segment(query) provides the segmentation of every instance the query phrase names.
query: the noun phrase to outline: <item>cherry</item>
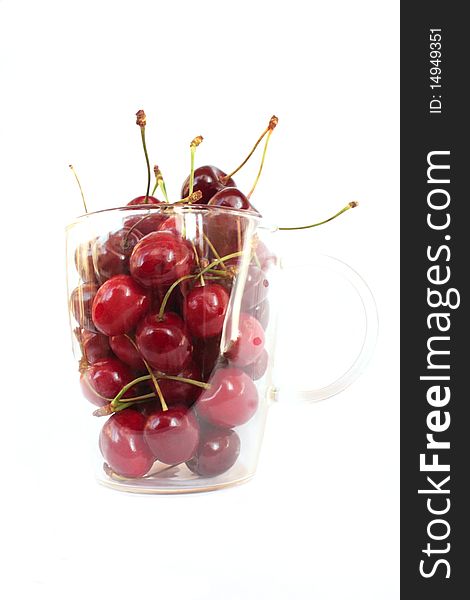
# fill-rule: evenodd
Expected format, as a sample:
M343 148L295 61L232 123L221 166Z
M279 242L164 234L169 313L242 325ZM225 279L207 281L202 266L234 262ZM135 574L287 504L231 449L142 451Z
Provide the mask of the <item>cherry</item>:
M209 200L208 205L213 206L219 206L228 207L240 210L253 210L253 208L244 194L236 187L225 187L220 190Z
M168 405L173 406L177 404L185 406L189 408L197 399L203 391L201 387L191 384L173 380L159 379L159 384L163 395ZM191 363L177 375L180 377L200 381L202 380L202 375L198 366L194 363Z
M261 303L253 307L249 311L249 313L260 322L260 323L265 331L269 323L270 309L269 300L267 299Z
M211 477L219 475L225 472L233 466L239 456L240 450L240 439L236 432L230 429L223 429L212 427L207 427L200 433L200 441L195 456L186 463L188 468L193 472L198 475L206 477Z
M242 302L242 307L247 310L257 305L258 305L266 299L269 289L269 281L265 273L261 269L254 265L250 265L248 268L247 275L244 284L244 288Z
M98 286L94 283L89 282L80 285L72 291L70 298L70 308L76 320L82 328L92 331L96 331L96 329L92 319L92 308L94 300L98 290Z
M160 210L156 210L149 208L148 214L140 214L135 216L127 217L124 221L125 227L130 228L134 231L136 230L144 235L157 231L159 227L166 219L166 215L161 213ZM152 196L147 197L149 202L145 203L145 196L139 196L127 204L127 206L139 206L143 208L147 206L162 207L167 206L165 203Z
M258 240L255 249L256 255L261 267L262 271L267 271L273 266L277 265L278 260L276 256L266 245L262 240Z
M136 410L127 408L112 415L105 423L100 433L99 442L100 451L110 468L119 475L123 477L135 478L144 476L153 465L154 457L144 438L144 428L146 420L144 416Z
M227 186L236 187L235 182L231 178L224 184L221 179L227 175L221 170L214 166L205 165L197 168L194 172L194 184L193 191L199 191L202 193L202 197L198 204L207 204L212 197L220 190ZM186 198L189 194L189 190L190 176L188 176L182 187L181 198Z
M194 415L184 407L175 406L165 411L160 410L148 415L144 430L145 441L152 452L155 458L166 464L178 464L186 461L194 456L199 440L199 425Z
M159 205L163 203L155 197L154 196L150 196L146 197L144 194L143 196L139 196L135 198L127 203L127 206L138 206L155 205Z
M193 360L201 370L204 381L206 381L212 373L216 365L221 363L221 361L225 361L220 352L220 336L206 339L196 338L193 341L194 346L193 355Z
M80 385L82 392L83 396L90 402L97 407L101 407L109 404L109 399L101 397L91 386L87 378L86 373L81 373L80 378Z
M190 273L195 263L194 251L189 243L179 236L166 232L155 232L146 236L135 246L130 259L130 270L132 275L138 282L147 287L156 286L169 286L181 277Z
M144 358L154 369L170 375L175 375L181 372L191 362L192 345L189 338L189 334L183 321L177 314L169 312L164 314L163 319L160 321L157 315L150 314L141 321L136 330L136 340L139 350Z
M158 231L166 232L171 233L177 236L181 236L183 229L184 222L182 215L172 215L164 220L158 227Z
M122 388L133 380L134 376L129 367L119 360L114 358L107 358L98 361L89 366L86 371L86 380L90 385L92 389L105 398L111 400L119 393ZM124 398L134 396L132 388L124 394Z
M98 277L101 283L116 275L129 273L129 259L134 247L142 237L141 231L131 230L127 227L114 232L110 233L105 238L98 238L94 245L93 252L95 259L95 264Z
M93 302L92 313L93 322L99 331L109 336L119 335L128 332L134 328L142 317L147 313L150 307L150 299L148 293L128 275L117 275L106 281L99 289Z
M216 426L232 428L246 423L255 414L258 404L258 394L255 385L245 372L236 368L229 367L218 369L211 378L209 382L211 387L203 392L195 405L199 416Z
M89 282L96 283L97 280L94 268L92 249L96 240L90 240L79 245L75 250L74 259L76 268L83 282Z
M124 333L123 335L111 336L109 339L109 345L116 356L123 362L137 371L144 371L146 368L141 356L133 344L127 336Z
M203 286L194 287L185 298L183 312L185 321L191 333L195 336L201 338L207 338L219 335L222 331L229 300L229 296L226 290L221 285L214 283L210 283Z
M89 364L93 364L99 360L111 356L111 351L110 344L107 336L100 333L96 333L91 331L84 330L81 331L80 340L84 356Z
M251 364L244 367L244 371L249 375L252 380L258 380L262 378L266 372L269 360L269 356L265 348L263 351L253 364L252 362Z
M231 365L239 367L244 367L256 361L263 351L265 339L264 331L259 321L250 315L241 312L239 319L238 328L238 335L236 341L231 341L228 349L224 352L224 356L229 359Z

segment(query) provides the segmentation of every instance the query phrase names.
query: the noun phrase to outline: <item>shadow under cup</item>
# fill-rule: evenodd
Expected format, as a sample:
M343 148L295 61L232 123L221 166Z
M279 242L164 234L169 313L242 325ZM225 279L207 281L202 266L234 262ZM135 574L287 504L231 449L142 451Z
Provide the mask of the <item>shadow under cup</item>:
M272 382L276 321L276 287L278 283L278 260L273 251L275 229L264 227L259 216L222 207L200 206L134 206L86 214L67 227L67 281L74 354L79 364L79 382L84 397L83 408L90 411L90 420L97 457L98 481L116 489L152 493L175 493L211 490L247 481L255 473L270 399L275 394Z

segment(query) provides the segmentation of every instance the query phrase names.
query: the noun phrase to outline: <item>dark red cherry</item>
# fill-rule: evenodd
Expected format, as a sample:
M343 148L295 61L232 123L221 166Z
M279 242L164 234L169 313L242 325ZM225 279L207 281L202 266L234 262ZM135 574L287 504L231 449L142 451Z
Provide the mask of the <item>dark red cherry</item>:
M189 243L178 236L167 232L155 232L143 237L133 250L130 261L130 270L132 275L138 282L147 287L158 286L169 286L181 277L190 273L194 267L195 261L194 251Z
M198 338L194 338L193 343L194 347L193 354L193 360L201 370L204 381L207 381L216 366L216 365L220 366L227 361L220 355L220 336L206 339Z
M165 411L160 410L148 415L144 430L145 440L155 458L166 464L178 464L186 461L194 456L199 440L199 426L197 420L191 411L184 407L172 407Z
M150 207L162 207L167 206L166 203L159 201L156 197L149 196L147 205L145 202L145 196L139 196L128 203L128 206L138 206L142 208L149 207L149 213L141 213L138 215L127 217L124 221L124 226L138 231L144 235L157 231L159 227L166 219L166 215L159 211L151 208Z
M116 275L129 273L129 260L132 252L135 246L143 235L139 231L126 228L115 231L97 239L94 246L93 251L96 272L101 283Z
M260 304L251 308L248 312L255 318L259 321L265 331L269 323L270 309L269 300L267 299Z
M94 283L85 283L80 285L72 291L70 298L70 309L74 317L81 327L90 331L97 331L92 319L92 308L94 300L98 290L98 286Z
M94 268L92 250L95 240L90 240L79 245L75 252L74 259L76 268L83 282L97 283L97 280Z
M134 328L150 308L150 300L147 291L127 275L117 275L106 281L99 289L93 302L92 313L93 322L99 331L109 336L119 335L128 332Z
M136 330L136 340L139 350L144 358L154 369L170 375L177 375L191 362L192 346L187 329L181 318L173 312L164 314L163 320L159 320L158 315L150 314L141 321Z
M204 338L214 337L221 333L228 305L229 297L228 293L221 285L214 283L205 284L207 285L194 287L187 295L184 301L183 315L186 323L190 331L195 337Z
M250 265L248 269L246 278L244 282L244 286L242 302L242 308L247 311L265 300L269 291L269 281L264 271L254 265Z
M208 205L213 206L219 206L228 207L240 210L252 210L252 207L246 196L236 187L225 187L221 189L209 200Z
M146 420L144 416L136 410L128 408L114 414L106 421L100 433L99 446L105 461L114 472L123 477L135 478L144 476L153 465L154 457L144 438L144 428Z
M80 373L80 386L84 397L95 406L101 407L109 404L109 399L100 396L93 388L88 380L86 372Z
M240 453L240 439L236 432L230 429L224 429L206 426L201 432L199 444L194 457L186 463L188 468L193 472L198 475L206 477L213 477L224 473L234 465Z
M141 356L138 351L130 340L124 333L123 335L111 336L109 339L109 345L116 356L123 362L132 368L138 371L144 371L146 368Z
M202 193L202 197L198 202L198 204L207 204L212 197L220 190L227 186L236 187L235 182L231 178L224 184L221 179L227 175L224 172L215 166L206 165L197 168L194 172L194 182L193 191L199 191ZM182 187L181 198L186 198L189 194L189 183L190 177L188 176Z
M243 424L250 420L258 406L258 395L257 390L253 382L245 372L236 368L228 367L218 369L208 382L212 386L203 392L195 405L198 415L205 420L216 426L232 428Z
M267 351L264 349L260 356L259 356L255 362L250 364L243 368L243 369L249 376L253 381L261 379L264 375L267 369L269 358Z
M189 408L197 399L201 395L203 388L190 384L173 380L159 379L160 388L168 406L183 405ZM195 363L191 363L181 372L177 374L180 377L197 381L202 381L202 376L199 368Z
M159 205L163 203L155 197L151 196L146 197L144 194L143 196L139 196L135 198L127 203L127 206L138 206L155 205Z
M239 367L244 367L256 361L263 351L265 340L265 336L263 328L257 319L245 313L241 313L238 326L238 336L236 340L230 342L228 347L224 353L224 356L229 359L231 365Z
M98 361L88 367L86 371L86 379L92 389L105 398L112 399L119 393L122 388L133 380L134 376L129 367L119 360L114 358L107 358ZM130 389L124 395L124 397L132 397L135 390Z
M172 215L164 220L158 227L158 231L170 233L181 237L184 229L184 218L180 215Z
M80 338L84 356L89 364L92 364L101 359L109 357L111 354L111 350L108 337L100 333L97 333L83 329Z

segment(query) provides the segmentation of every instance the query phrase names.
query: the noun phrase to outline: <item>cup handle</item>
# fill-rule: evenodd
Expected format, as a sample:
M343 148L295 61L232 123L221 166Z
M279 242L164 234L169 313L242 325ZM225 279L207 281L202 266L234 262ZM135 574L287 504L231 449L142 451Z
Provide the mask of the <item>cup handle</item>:
M301 265L297 263L292 265L282 262L282 270L287 271L310 268L317 266L327 267L340 276L346 279L356 292L361 300L365 318L365 326L361 348L351 365L341 376L331 383L318 389L302 389L292 390L296 399L309 402L321 401L340 393L357 379L366 367L374 352L378 333L378 314L374 297L370 289L364 280L354 269L344 262L336 258L325 255L317 255Z

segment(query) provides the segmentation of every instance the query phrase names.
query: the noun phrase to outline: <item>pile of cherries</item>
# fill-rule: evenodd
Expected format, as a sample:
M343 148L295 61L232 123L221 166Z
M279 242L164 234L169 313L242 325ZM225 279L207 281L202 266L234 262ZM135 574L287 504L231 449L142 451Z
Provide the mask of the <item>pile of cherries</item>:
M269 319L269 269L277 260L257 236L245 235L246 221L238 211L258 214L233 180L215 166L203 166L193 171L182 187L182 200L170 205L149 194L133 199L123 211L122 227L84 243L75 249L75 264L81 280L70 296L70 310L76 323L75 333L81 349L80 382L85 397L96 406L95 415L108 417L101 430L99 444L107 473L121 478L138 478L150 473L156 461L169 465L185 464L194 474L207 477L219 475L232 467L240 454L240 438L235 429L249 421L257 411L259 400L255 381L263 377L268 365L268 355L265 349L265 332ZM243 289L241 309L235 320L229 307L231 291L235 285ZM222 335L228 322L231 326L231 336ZM239 332L233 336L233 320Z

